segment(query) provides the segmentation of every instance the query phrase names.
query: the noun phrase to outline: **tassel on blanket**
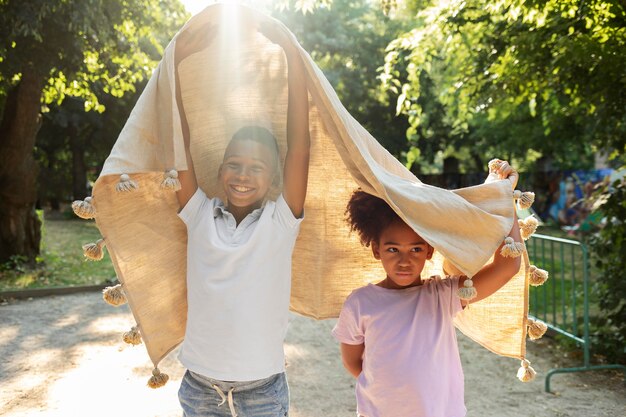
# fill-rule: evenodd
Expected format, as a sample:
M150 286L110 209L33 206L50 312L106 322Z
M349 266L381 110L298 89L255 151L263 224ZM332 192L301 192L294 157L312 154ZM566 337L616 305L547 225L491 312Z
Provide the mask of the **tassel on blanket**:
M149 387L155 389L161 387L165 385L169 379L169 377L167 374L161 373L159 369L155 367L152 372L152 375L149 380L147 384Z
M529 382L533 380L534 379L536 375L536 371L530 366L530 362L528 360L524 359L521 362L521 366L518 371L517 374L518 379L523 382Z
M137 183L131 179L129 175L127 174L121 174L120 179L116 186L116 191L119 192L130 192L135 190L139 188Z
M126 332L123 334L123 338L124 342L128 344L137 345L142 343L142 339L139 331L138 326L133 326L130 331Z
M458 297L463 300L469 301L477 296L477 290L473 285L473 281L468 277L464 282L463 287L458 288L457 293Z
M531 192L523 192L519 190L515 190L513 194L515 200L517 200L518 207L521 209L527 209L531 207L535 200L535 193Z
M534 265L530 265L529 270L529 281L530 285L534 286L538 286L543 284L548 279L549 275L548 271L538 268Z
M79 217L83 219L92 219L95 217L96 213L95 207L92 204L92 197L86 197L85 200L77 200L72 203L72 208L75 214Z
M544 322L530 318L527 318L528 335L531 340L536 340L540 338L545 334L547 330L547 326Z
M104 255L103 246L104 248L105 243L104 239L100 239L94 243L89 243L82 246L84 256L89 260L98 261L102 259Z
M520 228L521 237L525 240L528 240L531 236L531 235L535 233L539 224L538 220L534 216L530 215L524 219L517 220Z
M118 285L107 287L103 290L103 299L109 304L115 306L119 306L125 304L127 300L125 295L121 284Z
M176 191L181 190L181 185L178 179L178 171L171 169L173 170L165 171L164 178L160 186L161 189Z
M522 242L517 242L510 236L505 238L504 244L500 252L501 255L505 257L516 257L520 256L524 251L524 246Z
M496 172L502 163L502 160L498 159L493 159L488 162L488 169L490 173Z

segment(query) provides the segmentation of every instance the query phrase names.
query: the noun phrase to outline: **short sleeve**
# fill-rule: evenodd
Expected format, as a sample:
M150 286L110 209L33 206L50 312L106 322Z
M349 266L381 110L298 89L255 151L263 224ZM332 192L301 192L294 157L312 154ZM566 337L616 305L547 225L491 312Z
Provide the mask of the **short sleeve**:
M461 300L458 295L458 287L460 276L448 276L444 279L440 279L438 282L438 291L441 302L445 305L449 306L449 312L452 318L463 309L461 302Z
M203 212L208 209L211 203L204 192L198 187L194 194L180 211L178 215L186 225L188 229L192 229L198 222L202 215Z
M275 207L274 218L277 222L283 226L288 229L294 229L298 228L304 217L304 213L300 218L296 218L293 214L282 194L280 194L275 203Z
M344 304L337 322L332 332L333 337L339 342L352 345L364 344L364 332L360 324L355 308L353 297L349 297Z

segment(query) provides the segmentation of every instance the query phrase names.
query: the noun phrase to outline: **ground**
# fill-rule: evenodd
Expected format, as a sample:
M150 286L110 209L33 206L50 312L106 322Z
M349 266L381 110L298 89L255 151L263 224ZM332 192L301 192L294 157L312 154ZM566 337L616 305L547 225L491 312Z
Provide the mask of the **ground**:
M53 416L100 416L167 417L180 416L177 393L183 371L173 353L159 367L172 377L165 387L155 390L145 387L152 368L142 344L134 347L123 344L120 335L134 324L132 316L126 306L115 308L104 303L98 292L3 302L0 309L0 415L8 417ZM544 393L544 376L551 367L567 362L574 366L581 364L577 358L565 358L549 339L539 343L529 343L529 358L539 374L534 382L522 383L515 377L519 362L513 359L498 357L459 334L466 382L467 417L607 417L626 416L626 390L622 374L608 371L558 375L552 378L552 388L557 394ZM291 390L291 417L350 417L355 415L354 381L342 368L337 345L329 334L335 320L317 321L292 315L285 347L288 365L287 369Z

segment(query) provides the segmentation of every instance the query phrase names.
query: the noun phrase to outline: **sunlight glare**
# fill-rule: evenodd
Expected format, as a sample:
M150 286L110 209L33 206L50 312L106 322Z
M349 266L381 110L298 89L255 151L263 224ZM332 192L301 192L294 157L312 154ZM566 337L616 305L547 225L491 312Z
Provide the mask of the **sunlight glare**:
M273 8L274 0L223 0L219 1L215 0L181 0L181 1L188 12L194 15L201 11L208 6L218 3L229 4L243 4L258 10L262 11L267 12Z

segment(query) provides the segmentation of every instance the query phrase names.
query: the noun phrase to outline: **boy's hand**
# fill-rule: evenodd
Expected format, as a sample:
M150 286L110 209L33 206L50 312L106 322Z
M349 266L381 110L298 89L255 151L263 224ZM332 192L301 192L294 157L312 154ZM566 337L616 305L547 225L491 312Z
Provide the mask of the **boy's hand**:
M190 28L181 33L177 38L176 44L175 59L176 64L178 64L187 57L208 47L215 36L217 29L216 27L212 26L210 22L207 22L196 28Z
M512 189L515 190L519 177L518 173L507 161L503 161L498 159L493 159L488 163L489 169L489 174L484 182L487 183L492 182L497 180L508 179L511 183Z

